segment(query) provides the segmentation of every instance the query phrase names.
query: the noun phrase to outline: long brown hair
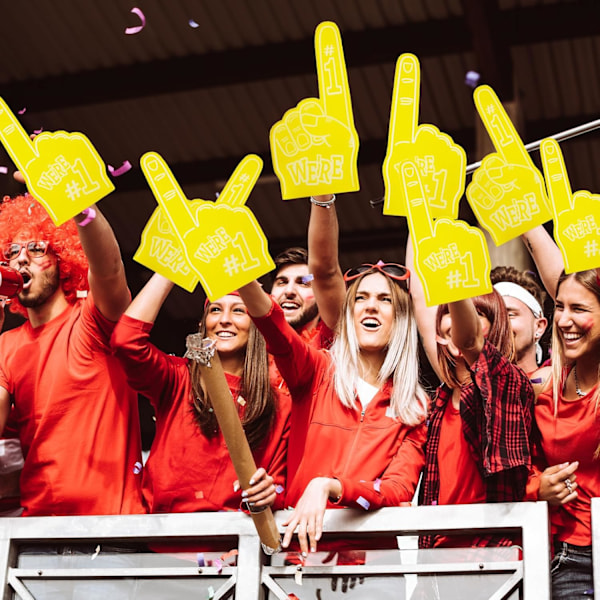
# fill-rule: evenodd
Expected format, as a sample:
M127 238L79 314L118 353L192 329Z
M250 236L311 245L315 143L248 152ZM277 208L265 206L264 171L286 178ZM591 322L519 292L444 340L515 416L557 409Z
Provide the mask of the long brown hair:
M495 289L492 293L471 298L476 311L486 317L490 323L490 328L486 339L497 348L500 353L513 363L514 359L514 340L506 306L498 292ZM442 379L449 387L454 388L461 387L461 383L458 379L456 373L456 359L450 352L447 346L443 344L437 344L437 357ZM436 333L441 336L441 322L444 315L449 314L449 304L443 304L438 307L436 318Z
M275 392L270 382L267 350L265 341L252 322L249 329L248 341L245 352L240 394L246 402L241 415L242 424L251 448L258 447L270 430L274 417L276 408L275 401ZM190 360L188 366L190 373L193 396L191 406L195 420L204 435L208 438L214 437L218 430L218 424L209 398L203 385L199 364L195 361ZM204 337L206 330L206 317L210 304L205 309L198 332Z

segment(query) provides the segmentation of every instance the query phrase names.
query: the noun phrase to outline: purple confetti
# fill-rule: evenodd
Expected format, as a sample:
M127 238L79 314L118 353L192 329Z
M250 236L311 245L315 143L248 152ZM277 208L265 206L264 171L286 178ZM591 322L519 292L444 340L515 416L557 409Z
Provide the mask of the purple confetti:
M283 493L284 489L285 488L281 485L277 485L275 489L276 493L279 494Z
M478 86L481 77L479 73L471 70L466 73L465 80L465 84L473 89Z
M313 281L314 279L314 275L312 274L307 274L301 278L303 284L307 284Z
M133 468L133 473L137 475L138 474L142 471L143 464L138 461L136 461Z
M380 493L381 483L381 479L379 478L377 478L374 482L373 486L376 492Z
M195 20L191 19L190 18L189 22L188 22L190 27L194 28L198 28L199 26L199 25Z
M117 177L123 174L131 169L132 167L131 163L127 160L123 162L123 163L119 168L115 169L112 165L108 165L108 170L113 177Z
M369 510L370 506L370 502L360 495L355 502L360 505L365 510Z
M205 561L203 553L197 553L197 563L199 567L204 567L205 565Z

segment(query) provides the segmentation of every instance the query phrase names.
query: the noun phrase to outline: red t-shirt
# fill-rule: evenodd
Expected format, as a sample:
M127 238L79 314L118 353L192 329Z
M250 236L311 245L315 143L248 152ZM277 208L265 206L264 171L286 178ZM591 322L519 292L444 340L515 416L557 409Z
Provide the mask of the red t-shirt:
M21 481L21 501L25 515L87 515L145 513L141 496L141 446L137 394L127 386L124 373L116 358L111 355L109 340L114 324L103 317L89 296L44 325L33 328L29 322L0 336L0 385L8 391L14 404L14 416L19 433L25 460Z
M471 448L463 435L460 411L454 408L450 400L446 406L442 420L440 438L437 458L440 476L439 505L486 503L486 489ZM438 536L434 543L434 547L461 546L470 546L478 544L471 537L457 536Z
M591 545L591 498L600 496L600 460L593 458L600 441L600 415L596 412L594 398L595 388L591 390L584 397L567 401L560 393L557 412L554 416L554 403L552 397L552 386L551 381L539 396L535 408L535 419L541 435L541 444L547 464L539 467L556 465L565 462L579 461L579 466L576 472L577 480L577 498L559 507L551 507L551 519L552 531L556 540L580 546Z
M116 327L112 339L116 355L122 363L131 386L149 399L156 412L156 432L144 473L144 496L151 513L239 510L242 491L233 492L233 482L238 479L221 431L209 438L204 435L195 421L191 406L192 388L187 359L165 354L148 341L152 324L123 315ZM263 467L273 478L279 493L273 509L283 508L287 443L289 427L290 399L286 394L279 394L276 399L276 411L270 430L260 445L254 449L253 456L257 467ZM239 414L243 415L245 408L243 399L238 402L241 385L241 378L226 373L227 381Z

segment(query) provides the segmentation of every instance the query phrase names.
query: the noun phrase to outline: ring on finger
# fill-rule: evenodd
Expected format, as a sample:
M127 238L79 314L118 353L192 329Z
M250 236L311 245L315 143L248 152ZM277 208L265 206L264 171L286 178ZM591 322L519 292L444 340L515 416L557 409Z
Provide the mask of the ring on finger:
M570 495L573 491L572 483L569 478L566 478L564 481L566 487Z

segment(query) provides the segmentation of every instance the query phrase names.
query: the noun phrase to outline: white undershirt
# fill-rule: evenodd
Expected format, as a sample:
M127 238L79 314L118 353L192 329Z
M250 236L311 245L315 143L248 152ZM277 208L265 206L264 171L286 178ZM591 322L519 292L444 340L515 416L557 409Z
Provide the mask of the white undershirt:
M357 394L362 406L364 411L370 402L375 396L379 390L379 388L368 383L359 377L357 385Z

